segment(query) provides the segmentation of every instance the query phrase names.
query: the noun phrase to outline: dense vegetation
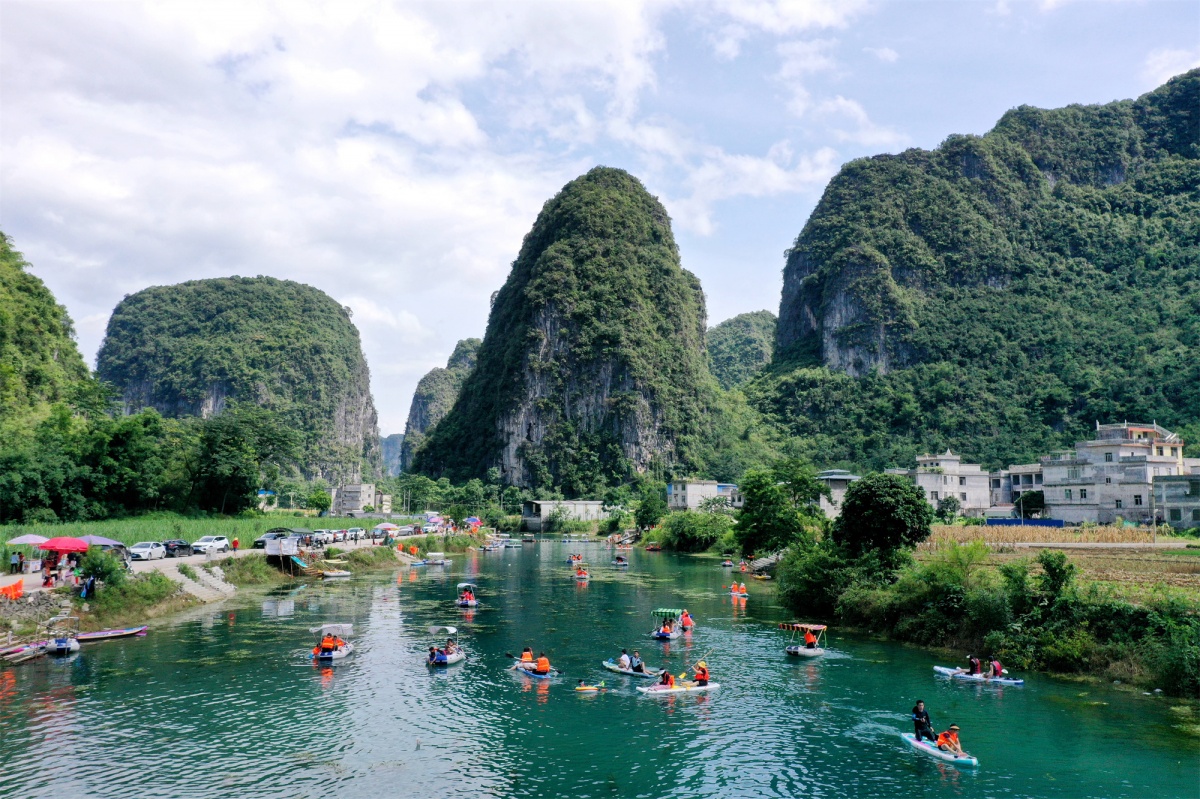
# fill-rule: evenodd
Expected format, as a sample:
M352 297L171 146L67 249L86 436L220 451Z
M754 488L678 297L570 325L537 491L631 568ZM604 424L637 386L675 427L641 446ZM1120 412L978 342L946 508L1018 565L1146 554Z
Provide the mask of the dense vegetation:
M934 152L915 150L848 163L832 182L789 253L774 365L746 390L753 404L822 463L876 468L910 462L916 453L951 448L992 468L1029 459L1082 438L1093 421L1154 420L1196 442L1200 435L1200 176L1200 70L1195 70L1134 101L1046 110L1024 107L1012 110L986 136L952 136Z
M96 366L99 378L116 386L130 412L151 406L166 418L219 414L229 401L258 405L273 412L300 436L300 462L306 475L340 481L379 472L379 442L376 417L369 386L369 374L349 312L324 293L307 285L267 277L247 278L232 277L148 288L122 300L112 314Z
M405 438L404 434L392 434L381 439L380 444L383 474L393 476L399 474L402 470L402 450Z
M600 494L606 486L630 480L634 474L694 470L701 462L715 391L704 356L704 300L696 276L682 269L666 210L637 180L621 170L597 167L569 184L543 207L492 307L476 369L470 374L454 407L431 434L417 456L416 470L457 480L483 476L489 468L498 467L506 484L549 489L556 486L569 496Z
M765 310L741 314L725 321L708 330L706 338L710 371L721 387L727 390L740 386L756 375L770 362L774 349L777 319L773 313Z
M65 309L57 303L42 281L27 271L29 266L7 236L0 232L0 434L5 440L17 435L31 422L44 416L49 403L68 399L73 396L79 382L87 378L88 373L74 340L73 325Z
M429 433L450 411L458 397L464 382L475 365L481 340L476 338L468 338L458 342L445 368L435 368L422 377L415 390L407 420L400 460L400 471L411 471L414 458Z

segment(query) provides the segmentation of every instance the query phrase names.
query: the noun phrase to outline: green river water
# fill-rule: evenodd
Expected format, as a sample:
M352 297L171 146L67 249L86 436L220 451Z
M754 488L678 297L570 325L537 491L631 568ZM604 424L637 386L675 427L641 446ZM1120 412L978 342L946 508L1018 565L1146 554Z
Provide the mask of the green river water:
M0 797L394 797L450 795L502 797L973 797L1195 797L1200 795L1200 746L1177 730L1166 700L1031 675L1023 688L958 685L934 676L929 652L832 632L829 655L811 662L785 656L778 622L788 620L768 585L750 582L750 599L736 604L723 589L731 575L711 560L635 552L628 573L610 568L611 551L602 546L550 543L499 552L456 555L453 567L405 570L239 598L156 624L145 638L86 645L79 655L0 670ZM624 647L640 649L650 665L667 664L676 672L704 654L721 689L711 694L652 699L636 694L629 679L604 672L598 664ZM917 697L925 700L938 729L957 722L965 747L981 761L977 769L963 770L912 751L897 736L912 729L907 714ZM315 668L307 658L311 627L325 621L353 621L358 652L333 669ZM423 664L431 624L458 625L468 662L435 672ZM689 607L699 625L692 637L665 644L649 640L650 610L660 606ZM546 651L566 676L540 682L511 672L505 655L527 644ZM481 608L469 614L452 606L457 581L478 582ZM564 560L569 551L583 551L595 576L589 585L576 585ZM572 689L578 679L607 682L604 694L580 695Z

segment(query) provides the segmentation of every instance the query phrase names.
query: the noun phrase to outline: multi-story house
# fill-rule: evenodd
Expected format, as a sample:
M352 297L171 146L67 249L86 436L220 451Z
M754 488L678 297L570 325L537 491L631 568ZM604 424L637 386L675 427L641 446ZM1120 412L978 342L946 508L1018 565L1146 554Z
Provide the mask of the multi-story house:
M1077 442L1074 450L1057 452L1041 458L1044 477L1044 492L1047 516L1070 523L1094 522L1109 524L1118 518L1138 522L1149 522L1151 518L1151 485L1158 478L1184 475L1191 471L1183 456L1184 443L1176 434L1157 425L1124 423L1097 426L1095 439Z
M817 473L816 478L825 484L830 490L831 498L820 497L819 504L821 509L829 519L835 518L840 512L842 501L851 483L861 479L860 476L844 470L827 470Z
M960 511L964 516L982 516L991 504L990 475L982 469L981 465L963 463L961 457L948 450L940 455L923 455L918 457L916 469L887 469L888 473L907 476L921 488L928 502L936 508L939 502L946 497L953 497L959 501Z
M1177 529L1200 528L1200 460L1194 466L1189 463L1191 474L1185 475L1157 476L1154 480L1154 493L1153 502L1156 519Z
M1012 464L1006 469L989 473L990 489L990 505L988 516L1014 516L1021 515L1024 509L1021 503L1021 497L1030 491L1043 491L1043 477L1042 464Z
M677 480L667 484L667 503L670 511L697 510L705 500L717 497L724 497L731 508L742 508L743 499L737 485L720 483L716 481L694 480Z

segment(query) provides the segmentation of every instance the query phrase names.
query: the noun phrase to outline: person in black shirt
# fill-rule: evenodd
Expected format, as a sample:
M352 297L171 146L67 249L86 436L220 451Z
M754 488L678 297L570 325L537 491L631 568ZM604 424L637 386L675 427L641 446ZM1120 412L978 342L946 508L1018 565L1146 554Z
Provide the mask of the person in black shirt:
M922 700L918 700L912 711L912 719L914 724L915 738L919 743L923 736L931 740L936 740L937 737L932 728L930 717Z

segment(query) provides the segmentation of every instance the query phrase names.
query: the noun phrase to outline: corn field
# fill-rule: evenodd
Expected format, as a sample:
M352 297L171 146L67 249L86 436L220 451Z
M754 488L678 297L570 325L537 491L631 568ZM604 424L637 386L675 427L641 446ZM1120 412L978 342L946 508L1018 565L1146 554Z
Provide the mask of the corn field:
M1052 528L1036 526L975 526L933 525L931 537L921 545L921 549L932 550L950 542L961 543L982 540L992 546L1022 543L1150 543L1153 535L1149 529L1106 526L1067 528Z

